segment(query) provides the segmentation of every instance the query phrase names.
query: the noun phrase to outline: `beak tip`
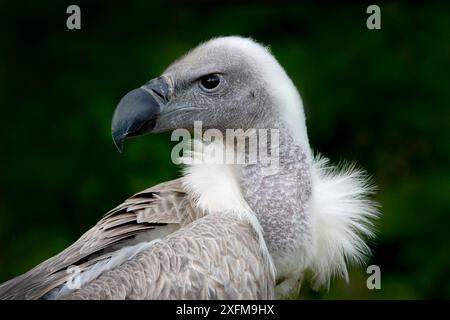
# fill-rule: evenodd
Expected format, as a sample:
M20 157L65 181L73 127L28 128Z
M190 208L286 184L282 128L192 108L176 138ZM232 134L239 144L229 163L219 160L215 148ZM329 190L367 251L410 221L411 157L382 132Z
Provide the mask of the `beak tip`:
M123 154L123 147L120 147L116 145L117 149L119 153L119 154Z
M124 142L125 136L123 135L114 135L113 133L113 141L116 147L120 154L124 153L123 152L124 146Z

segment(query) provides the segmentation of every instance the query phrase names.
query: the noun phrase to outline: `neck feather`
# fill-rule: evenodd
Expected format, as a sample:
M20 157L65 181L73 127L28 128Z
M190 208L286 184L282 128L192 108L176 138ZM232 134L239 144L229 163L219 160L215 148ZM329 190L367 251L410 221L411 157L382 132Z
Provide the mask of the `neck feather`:
M259 163L240 166L238 170L240 187L244 198L260 222L264 232L265 239L271 252L277 252L297 249L303 243L308 243L310 227L310 220L306 210L311 196L311 161L309 150L305 150L286 129L280 129L279 140L279 162L278 169L272 175L266 165Z

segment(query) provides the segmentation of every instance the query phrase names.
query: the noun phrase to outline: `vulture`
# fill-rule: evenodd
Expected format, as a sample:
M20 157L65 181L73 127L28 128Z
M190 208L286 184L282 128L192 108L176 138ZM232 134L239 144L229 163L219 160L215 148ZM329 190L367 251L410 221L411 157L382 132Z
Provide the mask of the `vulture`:
M112 138L120 152L126 139L147 134L185 130L192 134L196 122L201 122L203 133L213 129L224 134L229 130L244 132L269 129L277 134L264 141L277 157L276 166L266 161L201 162L202 151L181 156L183 170L180 178L151 187L134 195L105 215L100 221L66 249L23 274L0 285L0 299L273 299L286 297L299 292L305 272L312 287L328 287L331 279L341 277L348 280L348 264L363 264L371 252L367 243L373 236L374 219L378 216L377 204L370 199L375 189L366 172L352 165L333 166L327 159L313 152L309 144L302 101L294 84L268 48L251 39L238 36L226 36L212 39L201 44L173 63L160 75L124 96L117 106L112 121ZM201 141L193 139L192 145L200 144L221 146L230 145L247 160L255 140L248 139L249 146L236 150L236 140Z

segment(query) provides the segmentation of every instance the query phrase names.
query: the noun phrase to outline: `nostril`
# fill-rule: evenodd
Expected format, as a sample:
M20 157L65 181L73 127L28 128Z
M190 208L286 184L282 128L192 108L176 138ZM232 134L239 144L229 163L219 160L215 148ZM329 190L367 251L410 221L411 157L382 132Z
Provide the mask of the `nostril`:
M163 100L167 100L166 99L160 91L159 93L159 91L152 88L151 89L157 96Z
M169 99L169 87L167 83L163 77L159 77L151 80L142 87L146 90L150 90L160 98L164 101L167 102Z

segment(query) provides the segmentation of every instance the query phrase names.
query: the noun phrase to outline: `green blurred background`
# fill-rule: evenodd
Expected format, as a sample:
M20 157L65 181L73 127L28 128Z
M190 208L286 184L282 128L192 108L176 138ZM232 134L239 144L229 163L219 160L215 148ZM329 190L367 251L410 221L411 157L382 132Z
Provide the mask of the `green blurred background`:
M180 1L164 3L109 1L56 1L0 2L0 95L1 99L0 152L0 282L22 273L72 243L107 211L135 192L159 182L176 177L180 170L170 162L171 143L168 135L151 136L128 143L125 154L119 155L110 138L110 122L115 105L125 93L159 74L173 60L200 42L215 36L237 34L251 37L269 45L300 91L304 101L311 146L335 161L354 160L372 175L379 188L376 198L381 204L383 216L378 223L378 236L374 244L374 255L370 263L381 266L382 290L367 290L365 269L352 269L349 285L339 280L333 282L330 291L303 290L301 298L383 299L450 298L450 129L450 5L440 2L424 5L382 1L382 30L370 32L366 27L366 4L343 3L299 4L289 2L277 3ZM82 29L74 32L66 29L66 9L71 3L81 6Z

